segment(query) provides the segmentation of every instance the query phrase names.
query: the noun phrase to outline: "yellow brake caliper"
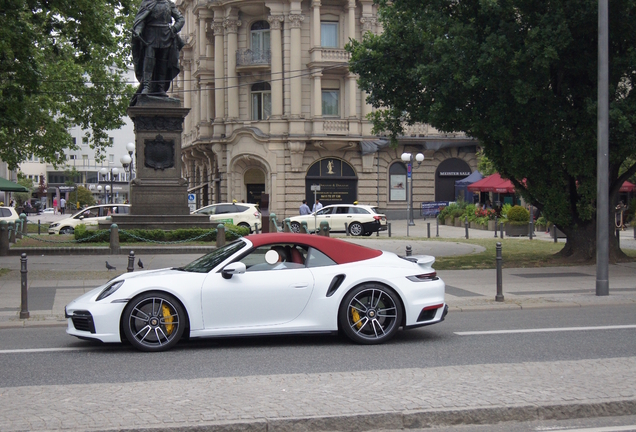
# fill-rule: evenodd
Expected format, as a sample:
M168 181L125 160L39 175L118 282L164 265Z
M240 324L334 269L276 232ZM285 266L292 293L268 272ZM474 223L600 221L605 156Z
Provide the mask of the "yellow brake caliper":
M173 321L173 317L170 310L166 305L162 305L162 311L164 319L166 330L169 336L171 334L174 328Z
M358 312L353 306L351 309L351 311L353 320L357 328L360 329L362 325L359 313Z

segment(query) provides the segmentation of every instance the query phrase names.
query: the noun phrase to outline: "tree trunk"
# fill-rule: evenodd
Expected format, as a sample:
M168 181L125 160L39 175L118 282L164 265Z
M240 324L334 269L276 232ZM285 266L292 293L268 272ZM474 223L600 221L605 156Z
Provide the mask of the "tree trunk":
M576 227L560 228L567 237L565 246L557 255L563 257L568 261L574 263L579 263L594 264L596 261L596 224L594 220L586 223L580 224ZM614 219L610 218L611 224L609 228L609 263L614 263L626 261L627 260L632 260L619 249L615 232Z

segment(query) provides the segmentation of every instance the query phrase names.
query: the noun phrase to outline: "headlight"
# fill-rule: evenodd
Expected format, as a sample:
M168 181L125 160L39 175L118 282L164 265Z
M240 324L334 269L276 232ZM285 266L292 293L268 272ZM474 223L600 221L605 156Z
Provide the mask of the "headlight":
M99 301L111 295L112 294L123 285L124 281L122 280L109 285L97 296L96 301Z
M50 228L54 228L60 225L58 224L60 223L52 223L54 224L50 224L49 227Z

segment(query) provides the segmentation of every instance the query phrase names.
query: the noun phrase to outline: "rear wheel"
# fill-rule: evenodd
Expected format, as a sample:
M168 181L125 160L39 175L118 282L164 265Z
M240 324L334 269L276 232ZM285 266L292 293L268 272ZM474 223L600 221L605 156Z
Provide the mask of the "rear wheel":
M362 225L358 222L352 222L349 226L349 231L351 235L356 236L360 236L364 234L364 230Z
M155 352L168 350L178 342L183 334L186 322L184 309L174 297L166 293L154 292L148 292L140 295L129 302L123 312L123 331L129 342L136 348L142 351L151 351Z
M301 227L300 223L296 222L291 222L290 227L291 227L291 231L295 233L300 233L301 231Z
M250 225L244 222L242 222L237 225L240 227L242 227L247 228L250 233L252 232Z
M402 320L403 312L401 303L396 293L382 285L376 284L364 284L350 291L344 298L339 311L339 319L340 327L347 337L355 342L363 344L376 344L385 342L392 338L398 330Z

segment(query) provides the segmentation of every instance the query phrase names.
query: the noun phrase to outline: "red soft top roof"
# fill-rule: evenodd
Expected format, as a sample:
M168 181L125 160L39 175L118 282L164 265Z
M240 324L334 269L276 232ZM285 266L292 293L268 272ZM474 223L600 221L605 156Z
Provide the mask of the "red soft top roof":
M338 239L315 235L290 233L266 233L246 236L245 238L251 242L256 247L276 243L294 243L313 247L319 250L328 256L338 264L342 264L360 261L377 257L381 255L381 251L351 243Z

